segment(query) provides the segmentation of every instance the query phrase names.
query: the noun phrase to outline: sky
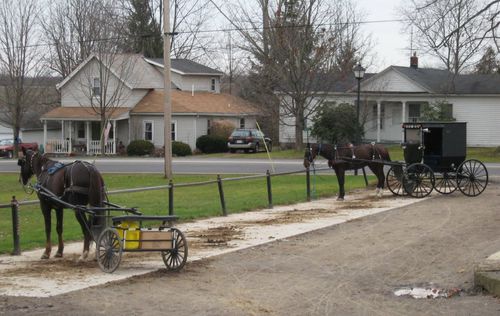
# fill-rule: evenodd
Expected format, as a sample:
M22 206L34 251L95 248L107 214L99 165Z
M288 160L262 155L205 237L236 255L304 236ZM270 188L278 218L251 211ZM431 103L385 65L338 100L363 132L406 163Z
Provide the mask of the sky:
M388 22L384 23L371 23L361 25L364 34L371 33L373 44L374 64L368 65L367 72L377 72L382 70L391 65L409 66L410 55L410 36L403 34L401 22ZM357 7L363 12L365 16L363 20L369 21L396 20L400 19L397 12L397 7L403 4L405 0L356 0Z

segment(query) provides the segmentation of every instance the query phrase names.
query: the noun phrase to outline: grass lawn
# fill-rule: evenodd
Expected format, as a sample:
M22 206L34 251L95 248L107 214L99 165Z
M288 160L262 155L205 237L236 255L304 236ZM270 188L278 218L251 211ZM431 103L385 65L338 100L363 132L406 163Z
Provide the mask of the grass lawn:
M217 184L192 187L181 187L174 189L174 213L180 217L181 221L186 221L202 217L220 216L222 214L218 191ZM265 178L237 181L228 181L223 183L228 213L244 212L267 207L267 195ZM168 215L168 190L163 190L111 195L110 201L121 205L130 207L137 206L142 213L148 215ZM21 249L25 250L36 247L42 247L44 243L44 237L43 218L38 205L20 206L20 225ZM305 175L272 176L273 205L301 202L306 200ZM153 174L130 175L104 174L107 190L164 185L168 183L161 175ZM0 204L10 204L11 197L15 195L18 201L35 200L37 195L26 195L19 186L17 174L2 174L2 180L0 184ZM0 214L0 253L7 253L12 251L12 229L10 209L3 208ZM336 178L330 175L321 175L311 180L315 185L315 197L334 196L338 190ZM76 221L72 210L65 210L64 236L65 240L81 240L82 236L81 229ZM175 184L215 180L215 175L178 175L173 178ZM364 186L364 181L361 176L346 178L346 190ZM53 243L56 242L55 227L55 215L53 215L52 226ZM227 174L226 178L235 176Z

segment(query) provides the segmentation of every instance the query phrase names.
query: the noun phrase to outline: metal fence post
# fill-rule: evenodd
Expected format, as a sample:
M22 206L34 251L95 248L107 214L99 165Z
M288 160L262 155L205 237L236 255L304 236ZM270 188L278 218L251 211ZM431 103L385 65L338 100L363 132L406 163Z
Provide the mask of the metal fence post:
M224 195L222 183L222 179L221 179L220 175L217 175L217 181L220 198L222 208L223 216L227 216L227 212Z
M362 170L365 182L365 185L368 186L368 182L366 172L364 167L363 166Z
M12 216L13 238L13 245L14 249L13 250L12 255L20 255L21 253L20 245L19 230L19 206L18 202L15 197L14 195L11 202Z
M311 201L311 196L310 179L310 169L308 168L306 168L306 184L307 200L308 202Z
M173 202L174 197L173 193L174 187L173 181L171 179L169 182L168 194L169 198L169 216L174 215L174 204L173 206L174 200Z
M271 185L271 175L268 169L266 173L267 190L268 196L268 200L269 208L273 208L272 194Z

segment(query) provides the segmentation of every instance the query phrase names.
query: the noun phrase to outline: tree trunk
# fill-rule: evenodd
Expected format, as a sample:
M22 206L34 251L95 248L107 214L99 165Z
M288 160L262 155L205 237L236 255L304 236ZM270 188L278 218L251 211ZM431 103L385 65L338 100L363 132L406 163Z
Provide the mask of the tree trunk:
M295 128L295 149L298 150L302 150L303 148L303 140L304 120L304 112L303 110L299 110L296 117Z

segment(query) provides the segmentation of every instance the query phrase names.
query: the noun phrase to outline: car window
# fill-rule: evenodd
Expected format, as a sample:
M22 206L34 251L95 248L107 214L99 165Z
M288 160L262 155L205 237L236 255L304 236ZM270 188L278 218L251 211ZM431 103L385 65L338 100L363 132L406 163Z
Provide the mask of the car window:
M0 140L0 145L11 145L13 142L12 141L8 139L3 139L5 140Z
M246 130L236 130L238 131L233 131L233 134L232 132L231 136L236 137L246 137L250 135L250 131Z

